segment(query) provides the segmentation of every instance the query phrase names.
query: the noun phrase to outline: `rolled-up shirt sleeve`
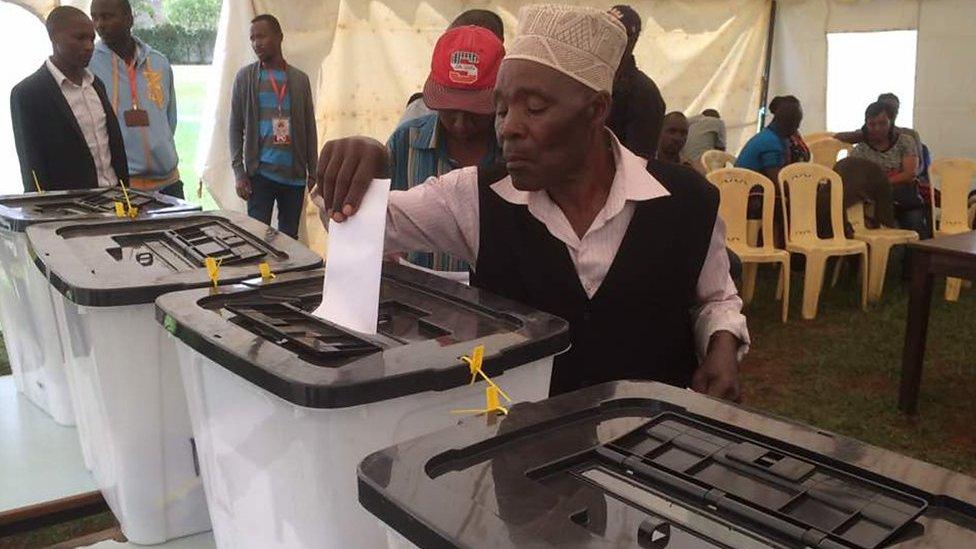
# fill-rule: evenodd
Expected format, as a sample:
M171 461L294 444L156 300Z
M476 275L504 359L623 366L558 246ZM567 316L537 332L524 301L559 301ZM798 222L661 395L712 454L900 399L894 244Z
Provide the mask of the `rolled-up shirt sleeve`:
M474 265L477 261L480 236L477 167L471 167L453 171L438 177L431 177L422 184L405 191L391 191L389 198L384 246L387 253L416 251L447 252ZM319 210L319 216L324 226L328 229L330 221L320 194L313 194L312 201Z
M725 243L725 226L721 218L717 218L713 230L708 252L697 282L697 292L698 306L692 311L697 354L701 361L706 356L710 340L713 334L720 331L728 331L740 341L737 357L740 361L747 352L750 344L750 338L745 317L742 313L742 302L729 271L730 265Z
M423 183L405 191L391 191L388 209L385 248L387 253L419 251L446 252L464 260L473 265L477 262L479 239L479 210L477 178L477 167L471 167L452 171L439 177L432 177Z

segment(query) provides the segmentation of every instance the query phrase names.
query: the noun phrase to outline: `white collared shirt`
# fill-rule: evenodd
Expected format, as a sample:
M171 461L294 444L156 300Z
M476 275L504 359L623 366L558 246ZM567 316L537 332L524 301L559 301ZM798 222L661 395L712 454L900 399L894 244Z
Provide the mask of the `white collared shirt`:
M93 159L100 187L110 187L118 184L118 178L113 167L107 128L107 118L98 94L93 85L94 75L86 68L81 85L76 84L69 79L48 59L45 63L47 68L53 76L77 121Z
M515 189L509 176L492 185L492 189L503 199L511 203L527 205L530 214L544 224L552 235L566 245L582 285L590 299L596 293L608 272L635 212L637 202L671 195L646 169L647 161L623 147L616 138L612 137L616 171L606 202L582 238L578 237L563 212L544 191L528 192ZM445 251L476 265L480 234L477 167L470 167L453 171L405 191L394 191L390 194L385 242L387 253L419 250ZM742 342L739 352L740 360L747 350L750 340L745 317L741 314L742 303L729 273L729 261L725 244L725 226L717 216L709 247L697 284L698 307L688 313L693 315L696 347L700 359L706 355L711 336L718 331L729 331Z

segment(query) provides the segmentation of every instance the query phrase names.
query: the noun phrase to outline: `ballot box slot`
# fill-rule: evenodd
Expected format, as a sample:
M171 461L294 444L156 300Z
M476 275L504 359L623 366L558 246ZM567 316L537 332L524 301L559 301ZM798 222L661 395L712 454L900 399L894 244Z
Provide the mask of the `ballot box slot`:
M292 351L308 362L321 366L339 366L337 359L383 351L381 347L373 343L307 312L290 302L267 302L244 304L237 303L224 305L226 310L234 315L230 321L266 339Z

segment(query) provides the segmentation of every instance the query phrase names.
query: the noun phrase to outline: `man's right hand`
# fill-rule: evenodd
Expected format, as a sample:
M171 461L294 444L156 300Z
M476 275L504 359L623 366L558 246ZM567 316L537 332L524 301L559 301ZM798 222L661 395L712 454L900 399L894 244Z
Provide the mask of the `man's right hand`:
M317 185L312 192L313 200L323 211L326 216L337 222L341 222L356 212L371 181L381 177L388 177L389 165L389 154L387 148L377 140L365 137L350 137L327 142L322 148L317 167Z
M252 193L252 189L250 180L246 177L236 182L236 192L239 197L245 201L249 199Z

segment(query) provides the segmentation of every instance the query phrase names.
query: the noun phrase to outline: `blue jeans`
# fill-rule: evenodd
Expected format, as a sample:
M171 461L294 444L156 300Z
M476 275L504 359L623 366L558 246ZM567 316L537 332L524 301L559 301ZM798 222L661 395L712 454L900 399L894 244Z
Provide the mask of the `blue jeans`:
M928 239L932 237L926 205L920 195L916 185L900 185L893 188L892 195L895 207L895 216L900 228L916 231L922 240ZM902 261L902 280L909 280L913 251L905 249Z
M276 203L278 208L278 230L294 239L298 239L299 224L303 210L305 187L282 184L271 180L257 173L250 177L251 187L251 195L247 202L247 212L249 216L266 224L270 225L273 210Z
M922 240L931 238L931 233L926 212L926 206L915 185L900 185L893 188L892 196L895 207L895 215L900 228L916 231Z

